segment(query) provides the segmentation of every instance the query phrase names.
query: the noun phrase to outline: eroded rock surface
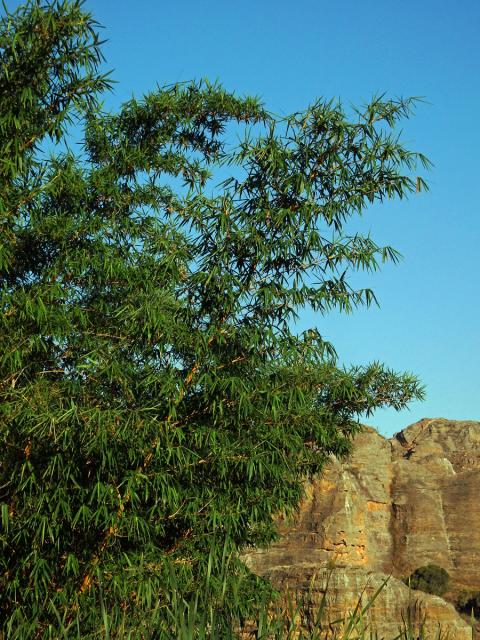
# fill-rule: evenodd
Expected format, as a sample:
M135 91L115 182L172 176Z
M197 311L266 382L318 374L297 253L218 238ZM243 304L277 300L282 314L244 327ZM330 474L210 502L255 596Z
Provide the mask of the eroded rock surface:
M337 567L333 597L342 605L355 603L367 577L375 585L385 575L392 574L392 578L372 609L372 619L376 621L380 635L391 636L401 623L401 611L408 607L408 590L399 580L420 566L433 563L445 568L451 576L451 588L445 598L452 601L462 588L480 591L480 423L452 421L441 419L423 419L388 440L369 427L356 437L352 457L344 464L333 458L321 477L307 485L305 498L293 523L280 522L282 539L267 550L255 550L245 555L246 562L259 574L268 575L278 584L306 588L314 571L322 570L334 559ZM438 622L450 630L450 638L471 638L471 629L443 599L415 592L432 632L438 632Z

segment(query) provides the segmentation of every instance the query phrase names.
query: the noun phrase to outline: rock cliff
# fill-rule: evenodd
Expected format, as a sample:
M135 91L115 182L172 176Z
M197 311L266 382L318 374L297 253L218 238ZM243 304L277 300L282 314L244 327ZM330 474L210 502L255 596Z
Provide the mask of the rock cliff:
M247 564L256 572L268 576L278 585L299 591L307 589L315 572L320 578L317 589L321 591L326 567L335 560L330 606L334 611L353 607L365 583L369 581L368 591L374 589L387 574L392 576L372 608L370 617L380 635L393 638L409 605L409 592L400 579L419 567L431 563L444 567L451 576L451 587L444 599L414 591L417 618L426 615L428 632L436 636L439 622L450 634L450 639L471 639L471 629L445 600L453 602L460 589L480 590L480 422L463 422L440 419L423 419L387 440L369 427L356 437L352 456L342 464L333 457L321 476L306 486L306 495L293 522L280 522L281 539L267 550L254 550L244 555Z

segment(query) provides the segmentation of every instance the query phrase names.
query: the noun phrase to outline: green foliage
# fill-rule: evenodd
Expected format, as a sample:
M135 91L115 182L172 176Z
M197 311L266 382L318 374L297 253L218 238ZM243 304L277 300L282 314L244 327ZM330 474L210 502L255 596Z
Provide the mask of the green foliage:
M388 583L388 576L374 591L366 584L352 609L333 616L328 605L333 568L322 580L314 575L306 591L277 593L260 581L256 586L260 589L257 593L258 607L254 617L245 617L245 571L232 570L236 563L234 554L225 554L225 546L220 561L215 549L210 552L205 573L200 576L194 592L188 596L182 593L181 569L174 563L168 563L170 588L163 603L159 598L135 626L131 626L124 612L110 612L105 602L101 580L92 586L92 594L96 597L98 626L93 633L85 635L82 631L82 619L78 608L68 619L53 608L58 623L46 630L45 637L50 639L89 640L96 638L114 638L118 640L130 640L138 637L144 640L240 640L331 640L378 640L379 635L372 623L376 615L370 616L370 611ZM416 602L408 604L401 613L402 620L395 635L391 640L422 640L428 636L427 618ZM447 636L439 626L435 637L439 640Z
M97 71L101 55L95 23L78 2L32 0L0 21L0 311L0 440L3 451L0 467L0 626L15 638L54 637L57 622L77 620L84 638L98 629L100 604L113 619L138 630L155 605L162 609L169 597L170 563L178 564L182 594L194 593L212 548L220 557L227 539L230 550L268 543L276 537L273 516L280 511L292 513L303 493L302 479L320 470L329 454L347 454L361 414L386 405L399 409L424 393L414 375L394 373L378 363L346 370L336 366L334 348L323 340L316 327L299 335L292 329L299 310L309 306L320 316L334 307L346 311L376 301L371 289L354 289L348 280L350 271L376 269L381 262L399 258L394 248L378 246L370 237L345 234L345 222L373 202L406 195L425 184L411 173L418 161L427 166L426 158L403 147L394 129L398 120L409 116L415 101L377 99L350 115L338 104L320 100L302 112L279 120L254 97L241 98L207 82L168 86L125 104L116 115L101 112L99 98L110 82ZM68 148L68 126L84 127L84 148L77 157ZM250 576L244 602L254 608L258 582ZM45 151L50 139L57 144L50 156Z
M480 618L480 591L469 591L465 590L460 593L457 600L457 609L462 612L472 615L476 618Z
M428 564L428 565L418 568L407 578L403 581L413 589L421 590L434 595L442 596L448 588L449 578L448 572L444 569L434 564Z

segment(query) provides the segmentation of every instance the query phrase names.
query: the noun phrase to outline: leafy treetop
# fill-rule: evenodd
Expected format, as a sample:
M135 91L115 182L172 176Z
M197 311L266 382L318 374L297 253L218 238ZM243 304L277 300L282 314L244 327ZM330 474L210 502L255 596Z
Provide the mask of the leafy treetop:
M5 12L0 25L0 223L2 239L0 250L0 435L4 453L0 467L0 622L24 637L43 637L59 612L66 620L81 610L84 637L99 624L93 586L100 584L110 607L134 626L165 587L167 559L182 564L186 584L195 578L209 549L228 538L233 549L266 544L275 538L274 514L292 513L303 493L302 479L320 470L330 454L345 455L358 428L358 417L385 405L401 409L424 392L413 374L396 374L378 363L346 370L337 366L334 351L315 327L298 335L293 326L300 310L310 306L320 317L334 307L346 311L376 301L371 289L353 289L348 276L354 270L371 270L399 256L393 248L379 246L369 237L345 234L345 223L373 202L404 196L426 185L411 173L418 162L428 166L425 156L406 149L395 132L395 123L411 114L415 100L375 98L369 105L348 115L340 104L322 100L287 118L276 118L254 97L240 97L208 82L169 85L123 105L117 114L103 113L98 99L111 82L97 71L102 58L96 23L79 2L31 0L14 12ZM70 124L84 127L84 148L79 155L68 149ZM47 153L49 139L57 144Z
M447 571L438 565L433 564L429 564L418 568L405 581L411 588L421 590L436 595L441 596L447 591L449 580L449 575Z

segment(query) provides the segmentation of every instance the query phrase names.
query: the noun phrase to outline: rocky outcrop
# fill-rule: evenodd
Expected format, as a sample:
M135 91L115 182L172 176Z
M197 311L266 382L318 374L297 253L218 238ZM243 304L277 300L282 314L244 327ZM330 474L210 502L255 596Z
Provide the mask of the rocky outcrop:
M392 504L395 512L392 522L393 543L392 558L394 570L398 574L406 574L421 564L432 562L445 568L451 574L453 591L463 588L480 589L480 422L455 422L443 420L423 420L406 429L391 440L394 477L392 488Z
M367 577L374 586L385 575L393 575L371 610L371 618L377 622L379 634L389 638L401 623L401 611L408 608L409 591L399 580L420 566L433 563L445 568L451 576L451 588L445 599L453 601L457 592L463 588L480 590L480 423L451 421L440 419L423 419L388 440L369 427L356 437L352 456L344 464L333 458L320 477L306 485L306 495L293 522L280 522L281 539L267 550L255 550L244 555L248 565L257 573L270 576L275 584L302 589L309 583L313 572L323 571L330 561L335 560L335 583L332 597L339 607L355 604ZM415 591L415 596L432 632L438 632L438 622L450 630L450 638L470 638L472 630L444 600Z
M338 631L338 639L343 637L341 630L349 621L349 612L354 612L359 602L361 610L374 598L373 604L361 619L357 616L359 622L352 637L362 637L361 630L363 624L366 631L364 638L376 637L392 640L408 628L413 632L413 638L420 637L426 640L438 640L440 629L442 638L449 638L455 640L472 640L472 628L458 614L452 605L441 598L418 591L410 591L404 583L397 579L378 572L371 572L359 567L320 568L316 565L304 564L296 567L276 567L266 571L264 575L283 591L294 595L295 605L304 611L319 612L322 597L326 598L326 607L322 627L326 632L326 638L331 638L330 628ZM254 634L246 634L243 638L250 640ZM284 604L283 611L289 611L289 604Z

